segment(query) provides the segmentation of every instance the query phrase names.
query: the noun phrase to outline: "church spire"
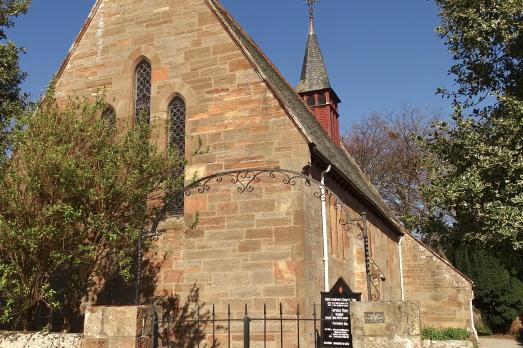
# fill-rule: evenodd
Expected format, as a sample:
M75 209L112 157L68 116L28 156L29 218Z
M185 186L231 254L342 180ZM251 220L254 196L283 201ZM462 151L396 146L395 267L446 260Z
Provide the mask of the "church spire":
M339 145L340 139L338 106L340 100L332 88L329 79L315 30L314 5L319 0L306 0L309 7L309 29L301 75L301 79L296 88L296 92L303 98L320 124L334 143Z
M318 0L307 0L309 8L309 30L301 76L301 80L295 89L299 93L323 89L331 88L329 79L315 30L314 15L314 4Z

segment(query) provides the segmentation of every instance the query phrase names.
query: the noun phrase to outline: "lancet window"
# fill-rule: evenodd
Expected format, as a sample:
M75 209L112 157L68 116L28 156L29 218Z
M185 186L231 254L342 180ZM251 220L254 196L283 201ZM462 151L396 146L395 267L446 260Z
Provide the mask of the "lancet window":
M175 96L171 101L168 108L169 118L169 149L176 151L181 158L185 158L185 142L186 134L185 130L186 114L186 106L184 101L180 96ZM175 197L175 201L172 205L170 211L171 214L180 215L184 213L184 195L180 193L179 197ZM174 175L183 180L185 173L185 167L180 161L180 166L175 171Z
M151 66L149 62L144 58L136 67L135 72L135 116L138 121L144 121L148 123L150 122L151 94Z

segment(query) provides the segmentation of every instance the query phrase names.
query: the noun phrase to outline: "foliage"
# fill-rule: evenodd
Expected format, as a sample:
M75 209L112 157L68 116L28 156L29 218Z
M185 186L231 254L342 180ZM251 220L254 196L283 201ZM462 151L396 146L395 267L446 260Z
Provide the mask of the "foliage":
M425 340L443 341L448 340L469 340L469 334L467 330L462 328L448 328L440 329L432 327L426 327L422 329L422 339Z
M516 277L514 273L507 269L499 259L490 253L484 250L479 250L468 247L462 246L455 251L452 257L454 263L460 270L471 278L475 284L475 293L474 306L480 310L482 314L481 316L491 330L506 333L515 318L516 319L520 313L523 313L523 283Z
M471 0L467 1L435 0L439 6L442 22L438 30L456 61L451 70L458 86L455 91L440 90L442 94L454 100L454 112L450 123L439 122L426 140L426 147L438 159L429 171L429 183L422 191L429 208L429 215L420 221L418 228L426 233L429 239L445 246L462 241L478 243L483 248L491 247L509 251L505 254L521 257L523 249L523 10L523 0Z
M82 100L73 100L60 106L52 97L46 97L37 110L25 116L25 127L15 134L15 151L7 163L4 176L0 182L0 322L12 329L39 329L47 325L49 329L69 329L72 320L78 316L82 301L116 272L128 279L132 277L131 266L139 233L169 196L163 193L179 191L184 179L171 175L182 162L174 153L159 150L150 143L150 127L144 122L118 135L108 122L100 118L103 102L92 104ZM45 322L38 321L43 316L47 318Z
M386 116L376 112L359 122L353 124L343 140L345 147L380 193L389 206L396 215L409 228L413 218L423 213L425 206L420 193L420 185L425 182L426 174L426 162L427 155L419 143L418 138L428 135L431 122L438 117L438 113L429 113L426 109L405 106L399 111Z
M26 13L31 0L0 0L0 102L0 166L5 160L5 152L8 145L8 134L12 124L13 118L21 113L26 104L26 96L21 92L20 85L26 76L19 67L19 55L22 51L16 44L8 40L6 29L10 28L14 25L13 17Z

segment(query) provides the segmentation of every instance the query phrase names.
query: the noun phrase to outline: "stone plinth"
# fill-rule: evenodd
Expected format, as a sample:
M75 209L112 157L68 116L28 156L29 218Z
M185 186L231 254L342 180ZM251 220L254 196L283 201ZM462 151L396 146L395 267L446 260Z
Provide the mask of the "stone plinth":
M421 338L419 306L415 303L411 302L354 302L351 306L351 319L354 348L379 348L383 347L392 348L402 348L406 347L415 348L422 348L422 343Z
M85 317L84 332L84 339L82 348L147 348L151 347L151 338L150 311L147 307L141 306L132 306L112 307L96 306L87 308Z
M423 348L473 348L473 343L470 341L460 341L452 340L444 341L440 341L424 340L423 343Z

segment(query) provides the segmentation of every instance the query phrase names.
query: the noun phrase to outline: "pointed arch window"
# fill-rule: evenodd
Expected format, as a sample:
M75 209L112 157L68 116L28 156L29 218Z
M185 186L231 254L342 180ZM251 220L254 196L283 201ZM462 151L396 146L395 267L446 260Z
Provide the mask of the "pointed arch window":
M144 59L137 64L135 71L135 116L138 121L144 121L148 123L150 122L151 94L151 66L149 62L145 59Z
M111 105L107 104L103 110L101 115L102 119L106 120L106 121L111 129L112 130L116 129L115 128L116 122L116 114L115 110Z
M177 152L180 157L185 158L185 143L186 133L185 129L186 115L186 106L184 100L179 96L175 96L171 101L168 108L169 118L169 149ZM181 215L184 213L184 195L180 194L171 205L170 214ZM181 161L180 166L176 169L174 174L175 176L183 179L185 175L185 167Z

